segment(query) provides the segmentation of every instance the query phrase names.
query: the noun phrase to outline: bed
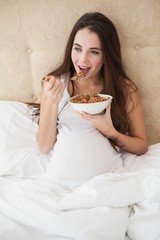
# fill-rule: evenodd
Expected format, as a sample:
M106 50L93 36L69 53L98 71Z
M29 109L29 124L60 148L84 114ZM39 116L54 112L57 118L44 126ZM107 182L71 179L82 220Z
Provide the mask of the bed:
M159 106L160 100L160 46L159 42L160 36L160 2L156 0L131 1L127 0L98 0L79 1L69 0L48 0L10 1L0 0L0 7L0 133L0 240L7 240L48 240L52 239L57 240L155 240L160 239L160 120L160 110ZM64 44L75 20L87 11L99 11L107 15L114 23L118 31L122 48L122 56L127 73L135 82L139 88L141 94L149 143L149 150L145 155L139 156L125 152L121 153L125 170L121 172L101 174L90 179L77 187L56 182L45 173L52 156L52 151L47 155L41 154L37 146L35 137L38 126L37 121L33 121L31 114L33 110L28 108L27 102L40 103L41 80L56 64L63 54Z

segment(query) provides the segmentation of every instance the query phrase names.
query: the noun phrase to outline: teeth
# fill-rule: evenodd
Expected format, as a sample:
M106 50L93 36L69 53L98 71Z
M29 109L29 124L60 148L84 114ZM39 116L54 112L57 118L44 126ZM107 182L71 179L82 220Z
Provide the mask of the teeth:
M80 69L84 70L88 70L90 68L86 67L80 67Z

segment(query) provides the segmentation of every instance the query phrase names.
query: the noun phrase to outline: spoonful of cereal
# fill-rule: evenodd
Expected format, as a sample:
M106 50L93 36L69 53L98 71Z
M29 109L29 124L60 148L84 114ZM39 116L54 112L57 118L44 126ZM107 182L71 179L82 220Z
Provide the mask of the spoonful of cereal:
M86 76L86 74L82 72L78 72L80 73L77 73L70 79L74 81L76 80L79 80Z

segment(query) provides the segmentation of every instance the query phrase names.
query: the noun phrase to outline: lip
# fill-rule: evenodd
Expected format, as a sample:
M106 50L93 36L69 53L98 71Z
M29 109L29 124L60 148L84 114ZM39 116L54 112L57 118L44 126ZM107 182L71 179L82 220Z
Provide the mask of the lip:
M90 67L82 66L78 65L78 67L82 73L83 71L84 74L88 74L88 73L91 68Z

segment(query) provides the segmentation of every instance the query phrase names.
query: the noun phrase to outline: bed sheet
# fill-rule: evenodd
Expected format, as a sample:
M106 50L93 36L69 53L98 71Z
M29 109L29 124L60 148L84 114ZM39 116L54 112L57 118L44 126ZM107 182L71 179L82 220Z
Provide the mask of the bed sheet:
M35 138L35 134L37 130L37 124L27 112L28 108L25 104L16 102L1 101L0 104L0 167L0 239L5 240L21 240L48 240L52 239L59 240L128 240L128 238L134 240L156 240L160 238L160 143L150 146L148 152L144 155L139 157L133 154L122 153L124 165L124 171L120 173L107 173L99 175L77 186L73 186L63 183L59 183L50 178L46 172L47 165L53 152L46 156L40 153L37 148Z

